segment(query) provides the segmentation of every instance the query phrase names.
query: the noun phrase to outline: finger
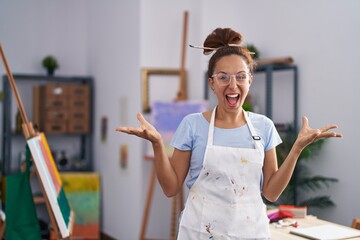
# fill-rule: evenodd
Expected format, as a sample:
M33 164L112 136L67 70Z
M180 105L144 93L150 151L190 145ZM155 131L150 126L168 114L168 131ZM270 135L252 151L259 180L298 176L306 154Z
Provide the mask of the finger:
M116 131L121 132L125 132L129 129L126 127L119 127L114 130Z
M137 119L139 120L141 124L148 125L149 124L142 114L140 113L137 114Z
M137 129L139 128L131 128L130 130L129 128L128 134L133 135L135 135L141 137L141 136L143 132L144 131Z
M339 138L343 138L343 135L338 133L335 133L334 137Z
M302 126L304 127L308 127L309 126L308 122L308 118L306 116L302 116Z
M335 124L331 125L328 125L321 128L319 129L323 132L325 132L330 130L333 129L337 128L337 125L333 125Z
M341 138L343 137L343 135L338 133L332 132L324 132L320 134L319 134L318 138L328 138L332 137Z
M131 128L127 127L119 127L115 129L116 131L125 133L130 134L131 130Z
M119 127L115 129L116 131L125 133L134 135L138 135L140 132L138 128L123 127Z
M343 137L343 135L339 133L331 132L330 137L334 137L341 138Z

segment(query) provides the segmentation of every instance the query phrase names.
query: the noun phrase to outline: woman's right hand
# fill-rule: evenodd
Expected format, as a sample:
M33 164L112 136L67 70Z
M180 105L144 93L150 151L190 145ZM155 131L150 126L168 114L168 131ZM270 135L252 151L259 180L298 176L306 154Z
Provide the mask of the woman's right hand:
M154 126L152 125L147 121L146 120L141 113L137 113L137 118L141 124L140 126L135 128L129 127L119 127L115 129L116 131L126 133L132 135L134 135L147 140L155 144L161 142L161 137L160 133L156 130Z

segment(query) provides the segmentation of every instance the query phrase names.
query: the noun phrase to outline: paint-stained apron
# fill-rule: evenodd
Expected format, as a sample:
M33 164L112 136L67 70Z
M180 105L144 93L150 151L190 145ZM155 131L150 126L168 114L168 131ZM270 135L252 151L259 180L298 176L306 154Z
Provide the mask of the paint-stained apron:
M213 146L214 126L216 107L212 114L209 129L207 146L205 152L203 166L199 176L190 190L180 222L178 236L177 240L216 240L225 239L229 240L240 239L270 239L269 224L269 220L266 214L266 207L261 198L260 183L262 176L262 170L264 153L257 135L248 117L246 112L244 112L245 118L253 139L255 148L239 148L219 146Z

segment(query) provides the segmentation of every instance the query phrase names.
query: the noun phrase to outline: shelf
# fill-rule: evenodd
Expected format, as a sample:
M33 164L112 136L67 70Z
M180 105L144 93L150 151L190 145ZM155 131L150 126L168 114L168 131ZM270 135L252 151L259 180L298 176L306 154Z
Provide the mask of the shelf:
M273 105L273 83L274 79L273 74L274 72L283 71L289 70L293 72L293 76L291 80L293 81L293 119L293 131L296 133L298 129L298 70L296 65L292 64L266 64L260 65L255 69L254 75L260 73L265 73L265 92L266 98L265 102L266 106L265 107L266 111L265 115L271 119L273 118L273 113L272 109Z
M93 124L93 79L88 76L52 76L38 75L14 74L13 76L30 122L34 123L34 116L33 106L35 101L33 91L34 86L52 84L86 84L89 91L89 96L88 100L89 110L87 118L89 131L70 133L65 132L61 133L45 133L52 149L57 151L66 150L69 161L75 160L71 164L72 167L77 161L83 162L81 168L71 168L63 170L65 171L93 171L92 153L93 149L92 144L93 132L92 134ZM26 142L22 133L16 133L14 130L15 125L14 121L17 107L14 103L15 99L8 79L5 74L3 77L3 90L4 94L3 107L3 124L2 147L2 159L4 159L3 171L5 175L18 171L19 160L15 159L21 151L25 151ZM58 148L53 148L54 145Z

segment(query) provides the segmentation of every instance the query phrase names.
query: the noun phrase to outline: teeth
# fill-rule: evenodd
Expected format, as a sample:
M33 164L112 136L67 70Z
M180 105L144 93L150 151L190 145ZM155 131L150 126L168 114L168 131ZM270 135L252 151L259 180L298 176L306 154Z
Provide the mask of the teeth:
M235 98L239 96L239 94L228 94L227 96L231 98Z

